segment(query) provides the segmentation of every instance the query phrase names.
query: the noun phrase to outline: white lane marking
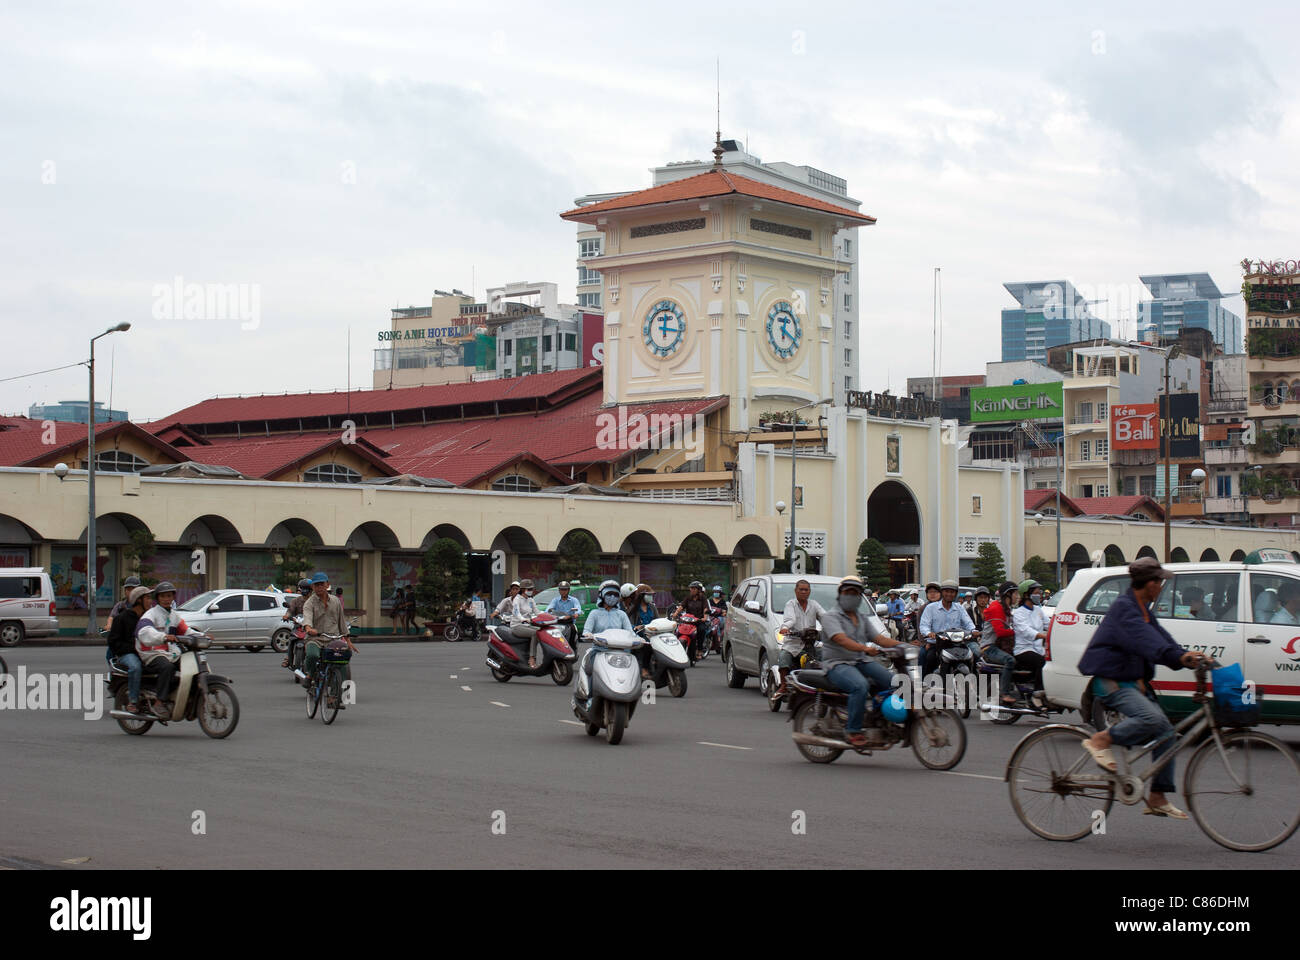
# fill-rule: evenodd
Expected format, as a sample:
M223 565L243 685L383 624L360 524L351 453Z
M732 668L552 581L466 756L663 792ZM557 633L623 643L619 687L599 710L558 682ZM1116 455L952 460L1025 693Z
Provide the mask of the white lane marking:
M491 704L496 706L509 708L508 707L511 705L503 703L499 701L490 701Z
M1004 777L993 776L951 771L938 771L946 774L966 777L983 779L1004 782Z
M560 720L557 721L566 724L584 726L584 724L578 721L574 720Z
M464 691L471 691L472 687L465 685L461 685L460 689Z
M451 679L458 679L458 675L456 674L452 674L448 676Z
M739 750L751 750L754 748L704 741L698 741L698 745L704 745Z

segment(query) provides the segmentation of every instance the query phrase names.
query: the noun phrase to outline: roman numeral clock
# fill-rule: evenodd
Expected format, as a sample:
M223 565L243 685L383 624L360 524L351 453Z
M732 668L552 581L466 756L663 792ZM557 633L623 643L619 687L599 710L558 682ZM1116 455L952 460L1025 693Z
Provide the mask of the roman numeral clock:
M766 331L770 346L778 358L785 360L792 358L798 350L802 339L802 329L801 324L790 303L785 301L778 301L770 308L766 322Z
M674 353L683 343L686 326L684 314L679 305L673 301L666 299L656 302L647 313L643 326L643 340L647 348L657 357L667 357Z

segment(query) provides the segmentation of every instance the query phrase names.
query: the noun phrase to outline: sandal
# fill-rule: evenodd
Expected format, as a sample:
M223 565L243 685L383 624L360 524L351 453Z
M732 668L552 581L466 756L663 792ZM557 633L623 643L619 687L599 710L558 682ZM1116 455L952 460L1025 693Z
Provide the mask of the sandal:
M1108 772L1113 773L1117 772L1117 763L1110 748L1096 748L1086 740L1081 741L1083 747L1100 767Z
M850 746L857 747L861 747L867 745L867 739L862 731L856 733L848 734L845 739Z
M1144 811L1144 815L1152 815L1160 817L1168 817L1173 819L1184 820L1188 820L1188 815L1168 801L1157 807L1153 807L1147 799Z
M137 703L133 702L126 705L125 710L129 713L134 714L138 714L140 711Z

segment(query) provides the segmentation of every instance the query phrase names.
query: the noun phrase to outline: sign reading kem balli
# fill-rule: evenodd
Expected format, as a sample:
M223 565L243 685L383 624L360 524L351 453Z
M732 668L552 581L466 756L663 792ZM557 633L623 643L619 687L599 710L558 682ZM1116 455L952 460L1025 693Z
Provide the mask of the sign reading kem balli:
M1061 417L1063 409L1063 383L1059 382L1039 384L1022 384L1003 387L972 388L970 392L972 422L988 422Z

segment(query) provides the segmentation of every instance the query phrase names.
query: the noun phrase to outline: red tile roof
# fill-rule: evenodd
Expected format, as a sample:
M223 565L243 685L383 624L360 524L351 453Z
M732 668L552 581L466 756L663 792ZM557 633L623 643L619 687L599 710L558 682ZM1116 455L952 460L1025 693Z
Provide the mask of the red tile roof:
M1153 498L1143 495L1097 497L1089 498L1074 498L1073 503L1086 515L1111 515L1124 516L1140 512L1144 507L1150 508L1162 522L1164 518L1164 508Z
M52 437L44 427L45 421L21 417L0 417L0 466L32 466L71 451L86 442L87 432L86 425L81 423L56 421L51 423ZM96 424L95 435L98 454L101 444L120 434L129 434L139 438L174 460L188 459L183 453L130 421L115 421Z
M600 389L602 375L601 368L582 368L574 370L487 381L383 390L366 390L218 398L202 401L148 425L152 432L159 433L176 424L192 427L196 425L305 419L315 417L342 417L349 413L359 414L437 408L457 408L463 405L526 401L553 405L578 393Z
M345 444L337 434L314 433L301 435L216 442L188 449L194 462L231 467L255 479L264 479L282 472L297 463L335 446L346 446L350 451L371 462L382 474L395 475L400 472L386 462L383 453L362 438L351 444Z
M712 170L705 173L627 194L608 200L573 209L561 214L562 219L581 221L605 212L722 196L736 195L777 202L831 214L857 222L856 225L876 223L874 217L802 194L760 182L738 174L725 171Z
M1044 506L1048 506L1055 510L1056 496L1056 489L1037 489L1024 491L1024 510L1039 510ZM1076 501L1061 493L1060 499L1063 516L1069 515L1076 516L1083 512Z

